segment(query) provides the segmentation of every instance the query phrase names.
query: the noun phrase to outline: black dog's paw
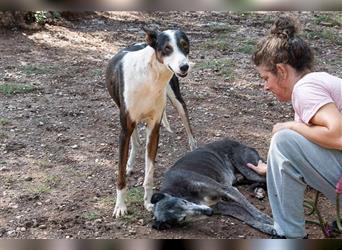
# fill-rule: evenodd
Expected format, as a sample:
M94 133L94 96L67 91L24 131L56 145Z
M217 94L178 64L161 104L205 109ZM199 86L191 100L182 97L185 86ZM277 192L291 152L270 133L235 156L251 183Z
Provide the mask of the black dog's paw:
M165 222L155 221L154 222L152 225L152 228L158 230L166 230L171 228L171 225Z

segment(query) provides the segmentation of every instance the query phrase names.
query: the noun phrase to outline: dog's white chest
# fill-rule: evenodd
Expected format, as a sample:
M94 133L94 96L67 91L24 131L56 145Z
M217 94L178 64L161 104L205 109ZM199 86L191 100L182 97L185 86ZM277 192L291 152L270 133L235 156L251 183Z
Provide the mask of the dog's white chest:
M124 82L124 99L126 108L129 113L131 120L137 122L154 122L160 120L166 104L166 87L173 74L163 65L159 66L156 63L156 59L153 60L154 54L154 50L148 46L145 49L137 51L133 53L129 53L123 58Z
M146 122L151 121L155 121L155 119L160 119L161 116L166 104L166 89L164 88L157 90L153 89L153 84L145 83L141 83L139 84L131 84L134 85L139 85L137 86L132 86L128 87L125 97L125 101L126 107L129 113L132 120L137 122L141 121Z

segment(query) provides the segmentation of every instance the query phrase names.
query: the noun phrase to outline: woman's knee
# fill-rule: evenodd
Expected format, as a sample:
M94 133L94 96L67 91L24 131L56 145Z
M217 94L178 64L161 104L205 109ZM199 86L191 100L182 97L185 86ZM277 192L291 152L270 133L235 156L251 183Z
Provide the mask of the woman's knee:
M275 150L280 152L282 153L295 151L298 152L298 146L304 138L301 135L294 131L289 129L283 129L274 134L271 141L270 150L271 152Z

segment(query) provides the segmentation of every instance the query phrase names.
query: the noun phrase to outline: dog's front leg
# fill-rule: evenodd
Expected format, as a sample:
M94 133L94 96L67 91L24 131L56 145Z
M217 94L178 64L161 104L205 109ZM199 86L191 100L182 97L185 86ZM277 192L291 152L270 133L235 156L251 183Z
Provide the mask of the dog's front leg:
M183 124L185 128L187 136L188 136L188 140L190 147L191 151L197 148L197 142L193 135L192 130L190 124L187 108L185 103L180 93L179 83L177 77L174 76L170 82L167 87L167 95L170 100L172 104L176 109L181 118Z
M126 183L126 163L127 165L129 146L130 138L135 126L135 124L131 122L127 118L127 122L122 122L122 129L120 134L119 159L119 166L117 178L117 191L116 204L113 213L113 217L115 216L117 218L127 213L127 208L125 203L125 199L127 190Z
M151 198L153 193L153 186L154 170L155 160L157 152L158 147L159 135L160 124L159 122L154 124L148 125L146 132L147 133L146 137L147 139L146 143L145 166L145 176L144 183L143 185L145 190L144 199L144 204L145 208L149 211L152 211L153 205L151 202Z

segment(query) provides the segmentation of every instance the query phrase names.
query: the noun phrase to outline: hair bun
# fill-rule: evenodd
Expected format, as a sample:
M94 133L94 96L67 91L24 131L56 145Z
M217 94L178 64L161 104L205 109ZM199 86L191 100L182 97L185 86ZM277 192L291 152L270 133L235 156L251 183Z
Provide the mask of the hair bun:
M282 38L292 38L297 32L298 34L298 28L296 22L293 18L287 17L279 17L272 26L270 32L273 35L278 36Z

